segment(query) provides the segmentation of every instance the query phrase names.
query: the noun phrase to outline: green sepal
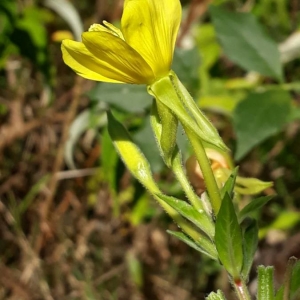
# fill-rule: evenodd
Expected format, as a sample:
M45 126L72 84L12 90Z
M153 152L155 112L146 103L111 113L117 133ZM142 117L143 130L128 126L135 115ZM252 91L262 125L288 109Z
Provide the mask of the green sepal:
M201 139L215 148L218 148L223 151L227 151L227 148L214 127L208 120L194 102L191 97L180 82L179 80L173 80L176 73L172 72L169 75L158 80L148 87L148 93L155 97L156 99L170 109L183 125L185 126ZM191 105L190 112L187 108ZM197 113L195 112L197 107Z
M215 232L215 241L220 260L227 271L234 279L239 278L243 263L242 233L241 228L239 224L232 200L228 194L226 193L217 216Z
M257 296L257 300L274 300L274 267L269 266L267 267L263 266L259 266L258 269L258 283Z
M209 218L204 210L199 210L201 211L196 210L195 208L185 201L174 198L166 195L160 194L161 195L156 195L159 197L177 211L178 213L191 222L205 233L206 233L211 240L215 239L214 238L215 230L213 223L212 223L210 218Z
M158 101L154 100L152 104L151 113L151 125L155 135L159 149L164 160L167 166L171 168L173 153L176 146L176 137L178 124L178 120L172 111L162 103Z
M207 245L200 245L200 241L196 243L185 234L181 232L167 230L168 233L173 236L177 238L188 245L189 246L199 252L213 259L213 260L217 260L217 254L215 248L211 247L211 245L208 249Z
M174 71L170 71L170 77L177 94L179 95L181 101L184 105L186 109L193 117L198 125L199 129L203 137L204 142L223 151L228 151L227 147L224 143L218 132L196 103L179 79Z
M107 112L108 124L108 131L113 143L115 148L119 154L122 159L124 163L132 174L137 179L152 193L160 193L160 192L153 178L149 163L148 162L143 154L137 146L132 140L128 131L124 127L121 123L116 120L110 111Z
M170 142L170 146L165 152L162 148L162 142L160 142L162 139L163 126L159 116L157 108L160 106L169 111L167 113L173 113L165 106L157 101L153 101L151 112L151 123L152 127L157 143L158 147L163 158L167 166L172 169L176 177L181 184L184 191L187 197L192 204L196 209L204 209L209 214L211 210L203 205L202 200L195 194L191 185L187 178L182 166L182 160L180 152L176 143L176 136L172 136L172 131L170 134L166 134L164 138L167 140L169 139L174 141ZM167 145L168 142L164 143Z

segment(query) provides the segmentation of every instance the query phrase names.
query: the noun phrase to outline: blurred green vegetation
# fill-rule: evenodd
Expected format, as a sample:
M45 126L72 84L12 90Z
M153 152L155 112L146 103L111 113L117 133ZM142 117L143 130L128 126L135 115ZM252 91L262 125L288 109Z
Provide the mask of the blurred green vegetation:
M208 292L221 288L230 300L231 293L226 276L217 265L167 234L166 229L173 230L177 228L136 181L130 175L117 155L107 134L105 112L109 107L129 130L149 161L162 190L177 197L183 197L182 191L160 158L149 123L150 97L143 86L119 85L92 82L79 79L61 60L60 39L71 36L78 39L82 28L87 29L92 23L104 20L118 24L122 11L122 1L112 0L78 1L51 0L45 1L23 0L1 0L0 5L0 272L0 299L203 299ZM274 187L267 190L267 195L277 195L258 214L261 238L255 264L275 265L278 286L282 283L288 257L293 256L300 257L300 236L298 231L300 222L300 125L300 5L298 0L263 0L257 1L223 0L207 1L183 1L184 16L172 67L196 100L218 129L225 142L232 151L231 155L241 175L274 182ZM186 160L191 151L183 132L179 129L178 142ZM244 196L238 205L245 206L251 199Z

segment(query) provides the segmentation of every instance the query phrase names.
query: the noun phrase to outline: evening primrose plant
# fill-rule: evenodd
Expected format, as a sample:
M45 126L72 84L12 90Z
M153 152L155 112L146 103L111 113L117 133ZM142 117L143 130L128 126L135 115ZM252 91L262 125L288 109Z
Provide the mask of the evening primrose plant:
M239 299L251 299L246 285L258 240L258 231L256 221L250 216L271 198L263 197L254 200L240 212L234 201L238 188L236 184L237 170L225 163L216 168L210 155L212 150L220 158L228 157L228 150L215 128L201 111L171 68L176 39L181 19L181 6L179 0L125 0L120 30L108 22L92 25L87 32L82 33L82 41L64 40L62 44L63 61L79 75L91 80L114 83L134 84L145 85L145 89L153 98L151 113L151 125L161 155L166 165L172 170L186 195L188 201L180 200L162 193L152 175L150 166L144 155L133 141L128 131L108 112L108 131L116 149L132 175L142 183L177 224L181 231L169 233L203 254L221 263L228 273L230 281ZM187 174L183 166L181 154L176 142L177 127L180 122L194 151L194 161L200 169L204 189L199 196L192 186L191 174ZM261 269L261 277L265 275L265 281L259 284L259 299L274 299L267 297L264 291L270 291L272 272ZM254 189L259 181L252 181L252 188L247 181L244 185L251 191L259 192L271 184L262 185L259 189ZM219 291L209 295L206 299L225 299L223 293ZM194 172L188 167L188 173Z

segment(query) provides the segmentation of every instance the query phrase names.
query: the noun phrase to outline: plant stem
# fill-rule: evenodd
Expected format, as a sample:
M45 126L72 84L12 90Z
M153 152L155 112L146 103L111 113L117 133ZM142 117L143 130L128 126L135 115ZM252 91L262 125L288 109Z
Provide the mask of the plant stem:
M251 297L247 287L244 281L245 280L239 279L235 280L234 279L233 285L234 289L239 300L251 300Z
M220 208L221 204L221 198L220 194L211 166L210 162L206 154L205 150L201 141L192 131L183 124L183 126L190 142L195 152L196 157L204 177L204 179L207 189L211 202L212 207L214 214L217 214Z

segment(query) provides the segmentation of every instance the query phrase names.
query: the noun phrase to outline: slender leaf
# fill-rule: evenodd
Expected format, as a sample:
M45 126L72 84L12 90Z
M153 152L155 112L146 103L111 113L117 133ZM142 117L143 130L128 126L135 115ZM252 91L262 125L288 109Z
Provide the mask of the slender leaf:
M258 243L258 228L257 223L256 221L252 219L250 223L251 224L248 224L244 230L243 234L244 240L243 248L244 260L242 271L243 278L246 279L248 278L252 265L255 253L257 249Z
M264 196L253 200L247 205L239 212L239 221L242 222L245 218L249 216L253 217L253 214L263 207L263 206L273 198L273 196Z
M133 142L129 133L120 122L115 119L111 112L107 112L108 126L108 131L111 138L115 147L123 161L129 170L133 175L136 178L152 193L160 193L160 192L153 178L150 166L148 162L143 154L135 143Z
M173 236L177 238L188 245L189 246L199 252L215 260L217 260L217 254L214 252L209 252L204 249L197 244L186 235L184 233L180 232L173 231L167 230L168 233Z
M239 277L242 268L243 262L242 235L241 230L234 207L232 201L227 192L223 199L221 207L219 212L217 216L216 225L215 241L220 260L229 274L231 274L235 278Z
M163 195L159 197L162 199L177 211L177 212L190 221L204 232L212 239L213 239L214 235L214 226L212 222L204 210L198 212L195 208L185 201L180 200L169 196Z

